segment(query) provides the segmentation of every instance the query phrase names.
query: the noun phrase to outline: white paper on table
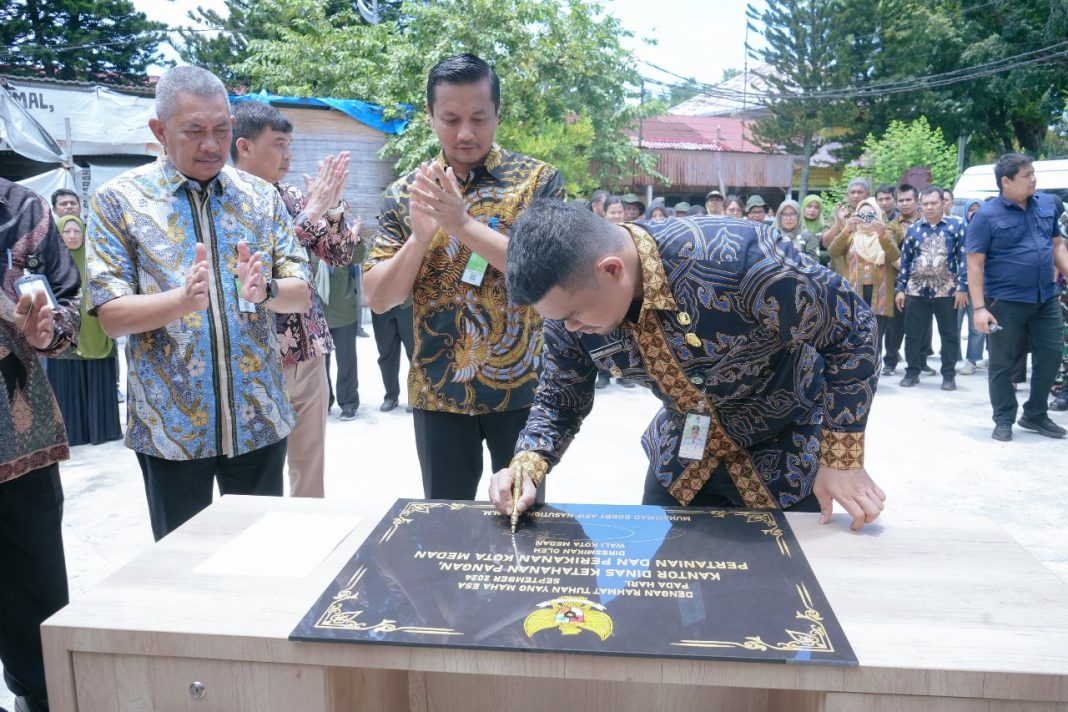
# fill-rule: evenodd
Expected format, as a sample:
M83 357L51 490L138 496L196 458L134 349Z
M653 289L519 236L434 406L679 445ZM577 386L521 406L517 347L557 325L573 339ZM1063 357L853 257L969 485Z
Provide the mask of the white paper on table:
M288 578L303 578L309 575L361 521L362 517L355 515L332 515L286 512L271 512L263 515L231 541L196 568L194 572L208 574Z

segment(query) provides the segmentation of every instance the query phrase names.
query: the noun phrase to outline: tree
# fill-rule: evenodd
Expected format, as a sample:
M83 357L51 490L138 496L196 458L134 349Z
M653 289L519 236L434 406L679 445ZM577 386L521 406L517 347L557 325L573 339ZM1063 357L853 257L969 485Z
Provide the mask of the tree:
M917 167L928 167L931 172L931 184L952 188L958 176L956 148L945 140L940 127L932 128L924 116L907 124L901 121L892 121L886 131L879 137L869 134L862 148L862 166L851 165L847 168L841 181L834 182L824 196L825 207L845 201L845 187L854 177L866 177L874 188L882 184L898 185L908 171Z
M148 21L144 13L136 12L131 0L5 0L0 7L0 38L6 48L0 59L0 73L68 80L97 81L104 80L110 83L147 84L146 70L149 65L166 63L156 49L164 37L165 24Z
M254 0L226 0L224 12L200 6L186 14L195 27L179 29L180 42L172 44L184 61L207 69L221 78L230 87L240 87L248 83L249 77L237 70L238 65L246 59L248 42L258 39L280 39L278 28L292 24L299 16L294 14L300 9L295 7L283 8ZM352 0L323 0L323 14L327 19L352 8ZM379 15L386 20L398 20L401 0L379 0ZM366 22L358 15L352 15L360 22ZM217 32L207 32L203 30L217 30Z
M765 44L758 50L747 47L751 55L769 65L770 71L761 74L775 97L766 104L769 114L750 127L756 143L769 150L782 149L789 153L800 153L802 157L800 197L807 195L811 157L825 140L824 129L847 124L854 109L847 103L811 98L806 95L836 88L839 70L835 50L837 5L825 0L767 0L762 11L749 4L746 17L761 24Z
M579 0L439 0L429 3L405 1L400 8L403 18L371 26L357 21L350 10L328 17L316 0L262 0L270 13L287 13L297 18L287 26L278 28L279 38L250 41L247 58L238 69L254 79L253 87L284 94L351 97L378 103L394 116L410 106L408 131L390 139L383 154L397 156L396 168L404 173L435 154L438 145L424 114L426 76L431 66L442 57L466 51L478 54L496 67L502 83L502 122L498 134L502 144L569 168L565 175L569 191L582 193L601 183L612 183L635 166L641 171L652 171L652 156L641 153L626 134L641 114L661 110L659 103L627 103L639 97L640 78L634 58L619 43L628 34L614 17L603 15L598 6Z

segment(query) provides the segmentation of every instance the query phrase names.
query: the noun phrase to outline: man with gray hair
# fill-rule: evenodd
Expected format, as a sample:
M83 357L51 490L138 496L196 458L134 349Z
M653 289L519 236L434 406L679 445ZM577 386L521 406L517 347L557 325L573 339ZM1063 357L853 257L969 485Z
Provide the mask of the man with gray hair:
M509 297L517 304L532 304L544 318L544 368L532 411L519 439L511 466L493 475L489 494L498 511L511 514L513 477L522 478L518 512L534 504L535 489L565 452L592 406L597 368L619 370L631 381L648 386L664 404L642 439L650 460L642 503L663 506L715 506L822 511L826 523L836 500L848 511L855 530L879 517L885 495L864 470L864 432L878 376L875 316L847 282L801 254L768 226L711 215L659 223L614 225L572 205L535 200L516 223L507 249L506 278ZM696 427L705 437L685 438ZM716 295L711 306L698 295Z
M842 233L855 233L859 225L859 219L853 216L861 202L871 197L871 186L867 179L860 177L855 177L848 183L846 192L847 204L836 204L834 214L834 223L823 233L822 242L824 248L829 248L830 244ZM832 270L841 275L845 275L846 269L846 258L844 256L837 258L831 257L829 266Z
M182 66L169 70L157 83L156 116L148 124L164 150L157 161L122 174L99 189L92 197L88 228L86 294L89 310L112 338L128 334L127 358L130 366L126 444L136 452L143 475L154 536L158 540L210 504L216 477L221 494L281 495L286 439L294 420L277 354L273 313L304 313L310 306L306 255L295 239L285 205L274 186L225 165L233 127L226 90L216 76L198 67Z

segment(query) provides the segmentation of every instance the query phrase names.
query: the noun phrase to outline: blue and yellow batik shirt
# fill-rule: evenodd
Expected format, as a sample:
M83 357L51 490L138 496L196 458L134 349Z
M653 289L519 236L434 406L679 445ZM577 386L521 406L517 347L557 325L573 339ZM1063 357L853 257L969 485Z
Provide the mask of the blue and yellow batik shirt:
M252 313L241 313L238 307L237 242L246 241L251 252L263 251L264 266L273 279L296 277L308 280L306 254L293 235L289 215L275 186L227 166L207 187L182 175L165 155L157 161L122 174L99 189L92 197L87 233L87 271L85 292L91 314L110 300L129 295L155 294L184 287L187 270L194 264L196 243L206 244L211 273L208 310L190 313L158 330L130 335L126 353L129 366L127 446L140 453L171 460L240 455L278 442L288 434L295 422L279 362L274 315L261 305Z

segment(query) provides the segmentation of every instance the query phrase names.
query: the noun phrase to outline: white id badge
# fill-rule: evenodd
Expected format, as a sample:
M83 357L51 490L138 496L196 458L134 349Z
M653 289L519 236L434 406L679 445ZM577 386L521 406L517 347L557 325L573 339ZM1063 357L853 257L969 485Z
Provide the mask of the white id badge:
M37 292L43 292L46 296L49 305L54 311L58 306L52 290L49 284L43 275L35 274L30 273L22 277L15 282L14 286L19 296L28 295L35 300Z
M235 276L235 285L239 309L239 313L252 314L256 313L256 305L244 299L242 295L242 291L241 282L239 278Z
M679 459L698 460L703 458L711 421L711 416L691 412L686 414L678 454Z

